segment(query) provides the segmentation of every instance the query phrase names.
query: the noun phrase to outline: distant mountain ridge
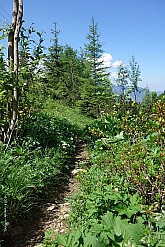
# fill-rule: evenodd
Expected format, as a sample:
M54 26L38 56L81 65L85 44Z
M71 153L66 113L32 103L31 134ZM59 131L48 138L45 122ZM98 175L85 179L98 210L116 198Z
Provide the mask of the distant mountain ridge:
M139 91L137 93L137 97L136 101L140 103L141 103L143 98L145 94L146 93L145 88L138 87ZM121 94L122 93L121 88L121 87L117 85L113 85L113 92L119 94ZM158 96L164 92L165 91L154 91L156 92ZM130 93L130 97L134 100L134 96L133 93ZM126 87L126 91L127 91L131 88L128 87ZM149 91L149 92L151 95L153 91Z

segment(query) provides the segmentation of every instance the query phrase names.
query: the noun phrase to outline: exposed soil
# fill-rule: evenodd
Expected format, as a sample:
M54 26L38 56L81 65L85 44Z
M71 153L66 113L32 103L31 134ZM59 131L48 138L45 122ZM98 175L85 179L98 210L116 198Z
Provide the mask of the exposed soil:
M74 193L78 193L78 183L76 179L72 175L76 170L82 162L86 162L88 159L88 155L85 149L84 145L80 144L78 150L73 166L71 173L67 178L62 180L57 188L53 193L53 196L44 204L31 215L29 219L22 219L12 225L12 228L10 232L6 237L5 242L3 246L6 247L37 247L41 246L44 236L45 231L49 229L54 231L54 235L60 232L66 232L68 227L66 219L68 218L70 210L70 204L68 200Z

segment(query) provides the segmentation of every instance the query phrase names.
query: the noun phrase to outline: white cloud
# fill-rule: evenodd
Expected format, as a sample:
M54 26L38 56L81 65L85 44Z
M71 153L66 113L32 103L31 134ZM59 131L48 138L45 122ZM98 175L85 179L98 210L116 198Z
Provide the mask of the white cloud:
M112 63L112 68L117 68L124 63L120 60L116 60L116 61Z
M104 53L98 60L98 62L102 62L103 63L102 66L105 67L117 68L121 65L124 63L120 60L117 60L113 62L112 63L113 58L111 54L109 53Z
M123 62L119 59L113 62L113 58L111 54L109 53L104 53L98 60L98 62L101 62L102 64L98 66L100 67L107 68L110 73L110 79L114 80L114 81L116 80L118 75L117 68L123 64Z
M105 67L111 67L112 63L112 55L109 53L105 53L101 56L100 60L104 61L103 62Z
M112 61L111 63L112 59L112 55L109 53L104 53L98 60L99 62L103 62L103 66L106 67L111 67L112 65Z

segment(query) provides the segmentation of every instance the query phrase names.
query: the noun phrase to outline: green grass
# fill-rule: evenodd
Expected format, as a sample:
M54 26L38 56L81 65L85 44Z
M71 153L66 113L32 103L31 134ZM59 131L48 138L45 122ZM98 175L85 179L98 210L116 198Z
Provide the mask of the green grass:
M92 123L93 120L91 118L87 117L83 114L82 114L78 108L71 108L59 101L54 101L50 99L49 99L44 103L42 111L43 112L55 117L59 117L61 119L65 119L70 123L73 125L77 126L78 128L82 130L83 129L88 125Z
M17 220L18 218L28 214L30 210L39 205L43 198L47 198L54 189L63 181L64 177L68 178L68 173L75 154L77 145L83 138L82 134L86 124L91 122L91 120L85 117L76 109L72 109L63 105L58 102L48 100L44 105L42 110L32 115L32 117L26 128L24 135L16 141L11 144L5 153L5 145L1 144L0 149L0 235L3 236L4 224L8 225L7 229L12 224L13 220ZM7 214L7 222L5 222L4 213L4 206ZM7 204L3 203L6 199Z

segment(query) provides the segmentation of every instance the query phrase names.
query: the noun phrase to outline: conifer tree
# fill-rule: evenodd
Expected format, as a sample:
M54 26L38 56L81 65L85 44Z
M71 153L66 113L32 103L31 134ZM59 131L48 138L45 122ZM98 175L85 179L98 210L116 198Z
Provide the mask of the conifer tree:
M61 66L59 82L58 83L56 93L57 98L64 100L66 103L72 106L76 104L80 97L81 88L83 73L83 65L79 56L77 50L75 50L70 46L66 45L63 49L63 50L60 56L60 60Z
M126 101L127 96L128 94L127 95L128 83L128 70L122 63L118 68L117 77L116 81L118 86L119 86L121 91L120 98L120 104L123 112L125 111Z
M131 82L131 87L134 97L135 102L137 99L137 94L139 91L138 84L140 80L141 82L140 75L141 74L139 66L135 60L135 58L133 55L131 59L129 62L130 67L129 74L129 78Z
M45 62L45 69L47 86L47 90L54 99L57 99L62 100L66 103L73 106L79 98L81 87L81 75L83 70L81 60L76 49L75 51L71 46L67 45L63 46L59 44L59 39L58 37L60 32L57 28L57 24L55 22L54 24L54 28L52 31L53 36L52 43L52 44L49 49L49 54Z
M112 90L111 91L111 86L108 76L109 78L109 72L108 74L102 58L103 52L103 48L102 50L103 45L100 41L100 35L98 29L98 25L95 21L93 16L92 21L90 25L89 26L89 32L87 36L88 44L85 45L85 60L86 68L85 66L86 74L86 80L84 81L84 85L82 90L81 99L81 107L87 114L95 116L101 115L100 114L103 109L105 104L107 104L110 97Z
M60 31L57 28L57 23L54 22L54 29L51 30L53 35L52 41L51 39L52 44L49 48L49 53L45 62L46 71L45 69L47 80L47 88L49 92L49 93L54 94L54 90L56 90L58 86L57 85L59 81L61 69L60 53L62 52L62 47L63 46L59 45L59 35Z
M100 73L102 70L102 66L101 68L102 62L103 61L99 61L99 58L102 56L103 52L102 48L103 44L99 41L100 35L98 31L98 24L94 22L96 21L94 19L92 16L92 21L89 27L89 33L87 36L88 44L85 45L85 50L86 58L89 63L90 69L90 75L94 85L98 85L101 84L102 80L102 73Z

